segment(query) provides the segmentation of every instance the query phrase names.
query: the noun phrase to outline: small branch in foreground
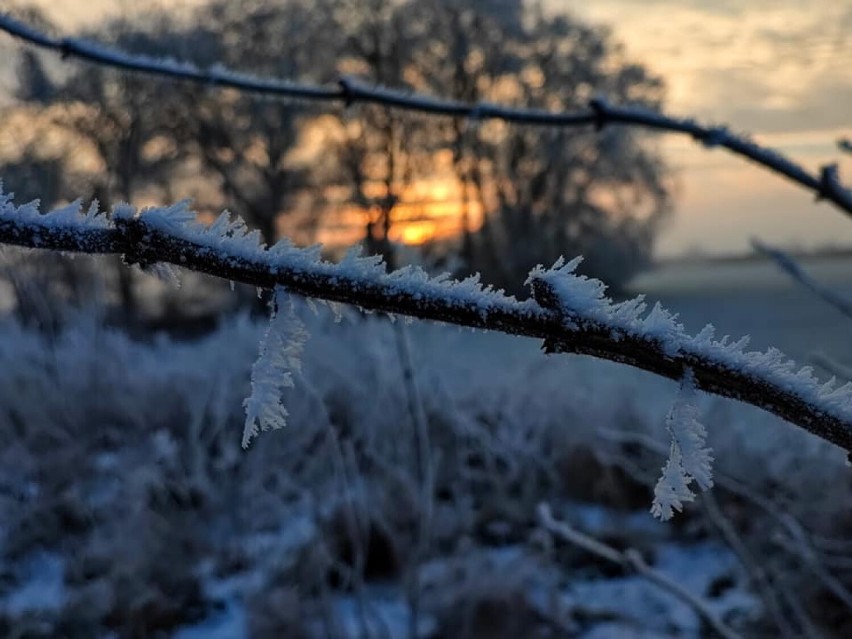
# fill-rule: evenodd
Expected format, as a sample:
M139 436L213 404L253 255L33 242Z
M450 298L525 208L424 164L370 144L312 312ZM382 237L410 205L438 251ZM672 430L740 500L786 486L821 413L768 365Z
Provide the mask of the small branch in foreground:
M380 87L367 87L351 78L340 78L337 87L313 85L284 80L262 78L217 67L205 70L191 63L172 59L130 54L117 49L75 38L54 38L6 14L0 14L0 30L35 46L56 52L64 58L73 57L87 62L131 72L159 76L211 87L224 87L255 94L288 99L338 103L347 106L357 103L373 104L432 115L480 120L495 119L517 124L559 127L591 126L598 130L609 124L633 125L660 131L687 134L707 148L722 147L781 175L815 193L818 200L826 199L852 217L852 192L839 183L836 165L826 165L816 176L774 150L761 146L743 136L734 135L724 126L703 126L691 119L672 118L644 108L614 106L602 99L591 100L587 110L579 112L553 112L535 109L520 109L488 103L467 103Z
M694 609L705 622L723 639L736 639L741 636L731 629L698 597L664 574L649 566L638 551L631 549L620 551L575 529L565 522L556 520L547 504L540 504L537 509L537 518L540 525L560 540L578 547L609 562L620 566L643 577L655 585L676 597Z
M16 207L9 196L0 192L0 242L28 247L95 254L122 254L126 262L146 266L162 262L267 289L281 286L301 296L354 305L365 309L543 339L546 352L583 354L632 366L679 381L687 368L693 371L696 388L758 406L850 452L852 448L852 383L836 389L833 381L821 385L808 366L799 370L775 348L764 352L746 352L747 338L729 344L727 336L718 342L710 325L693 338L658 304L645 316L643 296L617 304L604 296L605 284L573 273L581 258L532 271L528 280L536 299L520 301L480 284L478 275L458 282L445 275L433 278L417 267L407 267L388 273L380 257L361 257L353 250L338 264L321 260L319 245L301 250L285 239L268 249L260 245L258 231L249 232L244 222L223 213L209 228L198 223L187 202L138 212L127 204L114 208L111 219L93 209L83 214L78 202L43 216L34 203Z

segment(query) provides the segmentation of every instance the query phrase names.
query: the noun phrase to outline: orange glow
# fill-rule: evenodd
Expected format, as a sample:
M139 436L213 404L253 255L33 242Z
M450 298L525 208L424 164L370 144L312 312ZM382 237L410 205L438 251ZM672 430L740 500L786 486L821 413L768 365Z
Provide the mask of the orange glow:
M460 235L463 231L463 221L464 200L461 186L454 176L445 174L439 177L417 180L403 189L398 203L392 210L391 240L411 245L419 245L435 240L447 240ZM331 206L324 225L319 231L317 241L332 246L350 245L363 240L368 220L376 214L347 202ZM482 209L478 202L468 202L469 228L475 232L482 224ZM366 189L371 197L381 198L384 194L382 185L374 183Z
M434 238L435 234L435 224L431 222L418 222L404 225L401 229L396 232L391 234L395 240L401 241L406 244L415 245L422 244Z

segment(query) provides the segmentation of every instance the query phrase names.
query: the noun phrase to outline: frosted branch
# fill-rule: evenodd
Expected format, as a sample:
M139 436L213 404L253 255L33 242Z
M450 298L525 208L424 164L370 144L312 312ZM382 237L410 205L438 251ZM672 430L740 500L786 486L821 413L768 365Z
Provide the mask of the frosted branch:
M110 217L93 209L84 213L78 205L42 215L34 204L17 206L0 190L0 243L72 252L121 254L126 262L148 266L161 262L270 290L280 286L302 296L358 306L364 309L543 339L545 352L583 354L632 366L678 381L687 369L692 370L696 388L758 406L842 448L852 452L852 384L837 388L833 381L822 385L807 367L800 369L775 348L764 352L747 352L747 338L737 341L715 340L712 325L690 337L676 319L658 304L648 313L642 297L617 304L605 296L605 284L573 273L580 259L532 271L528 280L534 299L519 301L480 283L478 276L455 282L445 275L433 278L418 267L407 267L388 273L380 258L349 253L339 264L321 259L320 247L298 248L285 239L268 249L260 244L257 232L249 232L242 220L224 214L209 227L196 222L187 202L137 211L126 204L115 208Z
M575 112L555 112L533 109L519 109L488 103L467 103L380 87L366 86L349 77L340 78L337 86L320 86L284 80L264 78L229 70L220 66L205 70L191 63L168 58L129 54L118 49L73 38L54 38L6 14L0 14L0 30L35 46L56 52L63 56L125 71L153 75L213 87L224 87L261 95L294 100L334 102L348 106L357 103L374 104L427 114L476 120L500 120L517 124L558 127L593 126L597 131L610 124L628 125L688 135L708 148L721 147L785 177L816 194L817 199L827 200L847 214L852 215L852 191L841 186L835 165L827 165L816 176L774 150L759 145L744 136L735 135L725 126L704 126L691 119L669 117L645 108L613 105L602 99L592 99L587 110Z

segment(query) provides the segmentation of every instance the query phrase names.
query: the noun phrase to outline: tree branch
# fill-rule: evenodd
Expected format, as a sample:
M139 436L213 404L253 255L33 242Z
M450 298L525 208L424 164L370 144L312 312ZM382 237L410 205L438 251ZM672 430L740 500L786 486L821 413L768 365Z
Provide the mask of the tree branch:
M415 266L388 273L380 257L361 257L352 250L339 264L321 260L319 245L301 250L285 239L268 249L260 245L258 231L249 232L242 219L231 220L226 212L208 228L196 222L187 202L138 212L127 204L114 208L111 218L92 209L84 214L78 202L43 216L34 203L16 207L9 196L0 192L0 242L28 247L97 254L122 254L126 262L144 266L164 262L267 289L281 286L306 297L354 305L366 309L543 339L547 353L576 353L622 363L678 381L687 368L693 370L697 388L758 406L852 453L852 384L835 390L833 381L821 386L808 367L799 370L775 348L764 353L744 351L747 339L729 345L727 337L715 342L710 326L692 338L658 304L645 318L642 297L616 304L602 295L604 284L573 274L578 258L566 265L560 261L550 270L536 268L529 277L534 299L520 301L481 285L477 276L458 282L444 276L432 278Z
M173 59L129 54L120 50L74 38L54 38L6 14L0 14L0 30L33 45L56 52L60 55L126 71L160 76L212 87L225 87L247 92L286 99L342 103L347 106L360 102L434 115L470 119L478 121L493 119L519 124L558 127L594 126L597 131L610 124L629 125L688 135L708 148L722 147L790 180L815 193L818 200L825 199L852 217L852 192L839 183L836 165L825 165L816 176L774 150L763 147L744 137L732 134L726 126L703 126L691 119L672 118L644 108L614 106L601 99L591 100L587 112L552 112L534 109L520 109L487 103L467 103L379 87L367 87L351 78L341 78L337 87L327 87L274 79L268 79L232 71L220 67L204 70L191 63Z
M774 261L777 266L799 284L850 319L852 319L852 300L846 298L820 283L806 272L798 262L789 254L779 249L771 247L756 239L752 239L751 244L757 252Z

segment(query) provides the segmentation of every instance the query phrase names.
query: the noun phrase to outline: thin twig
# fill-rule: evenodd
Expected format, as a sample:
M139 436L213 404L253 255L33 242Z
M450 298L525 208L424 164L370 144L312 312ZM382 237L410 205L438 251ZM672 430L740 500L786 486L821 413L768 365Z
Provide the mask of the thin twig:
M793 529L800 533L788 540L783 535L773 539L783 548L801 559L814 575L847 609L852 610L852 593L835 576L830 573L822 561L816 555L808 538L800 529Z
M852 301L823 285L809 275L795 259L786 252L777 248L771 247L756 239L752 239L751 243L753 248L759 253L772 260L776 265L796 282L852 320Z
M417 538L411 561L409 592L411 613L409 621L409 639L417 639L419 632L419 624L421 607L420 588L420 569L429 548L433 515L434 475L432 463L429 428L418 386L414 377L414 367L410 344L405 325L400 322L395 322L394 327L397 349L403 374L403 379L413 430L417 480L420 485L420 494L418 510L418 524Z
M542 527L562 540L578 547L605 560L629 570L643 577L655 585L676 597L694 609L713 629L717 634L725 639L734 639L740 636L725 624L707 605L704 601L664 574L649 566L635 549L618 550L575 529L565 522L556 520L547 504L540 504L537 510L537 518Z
M725 126L703 126L691 119L673 118L644 108L615 106L599 98L591 100L587 110L576 112L555 112L533 109L522 109L488 103L468 103L380 87L368 87L351 78L341 77L336 88L275 79L262 78L217 67L205 70L189 62L131 54L117 49L75 38L54 38L6 14L0 14L0 30L38 47L59 53L63 58L71 57L99 65L137 73L149 74L211 87L224 87L261 95L297 100L341 103L347 106L356 103L373 104L426 114L475 120L500 120L517 124L558 127L592 126L599 130L610 124L629 125L688 135L708 148L721 147L781 175L815 193L818 200L825 199L847 214L852 216L852 192L840 183L835 163L823 166L818 174L813 174L777 152L731 132Z
M753 587L757 590L774 622L784 637L794 637L798 634L792 627L784 615L775 589L769 579L766 571L758 559L754 557L730 521L723 513L711 491L707 491L702 494L702 502L709 519L717 529L728 545L736 555L748 575Z
M802 602L801 595L799 592L794 592L793 588L784 587L780 589L780 594L784 601L787 607L796 618L798 623L804 630L803 636L809 639L821 639L825 636L810 617ZM787 579L786 574L782 572L780 568L774 568L768 564L768 569L772 574L772 578L775 583L782 583Z

